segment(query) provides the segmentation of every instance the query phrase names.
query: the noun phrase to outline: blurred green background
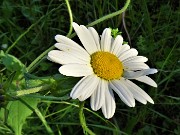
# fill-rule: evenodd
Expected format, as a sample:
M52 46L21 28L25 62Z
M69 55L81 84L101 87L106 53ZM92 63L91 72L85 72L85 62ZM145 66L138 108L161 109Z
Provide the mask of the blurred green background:
M100 35L105 27L117 28L121 31L124 38L131 46L139 51L139 55L148 57L148 66L156 68L160 71L155 75L150 76L158 83L158 89L139 83L138 83L155 101L154 105L149 104L143 105L136 102L136 108L128 108L116 95L117 108L114 117L109 120L104 119L101 111L91 113L88 99L85 104L86 109L84 111L85 117L88 127L98 135L118 135L122 134L135 135L162 135L180 135L180 84L179 80L180 76L180 50L179 46L180 42L180 2L177 0L166 0L162 1L152 0L139 0L131 2L123 18L122 14L99 23L94 26ZM15 57L23 63L27 67L41 54L55 44L54 36L57 34L67 35L69 28L69 15L66 4L64 0L48 0L0 0L0 49ZM50 127L55 135L62 134L76 135L83 134L83 130L79 122L78 113L78 102L68 98L64 100L49 99L44 99L40 98L32 98L32 100L38 100L37 109L43 116L39 116L32 108L32 113L28 115L26 119L23 123L22 130L22 135L42 135L51 134L48 130ZM87 25L92 22L106 15L121 9L125 5L125 0L69 0L73 16L73 20L79 24ZM44 56L25 77L29 76L31 85L41 84L46 83L47 80L40 79L43 82L36 82L40 77L52 76L57 81L54 87L49 88L53 95L59 97L69 93L72 88L79 78L68 78L58 75L58 69L59 65L48 61ZM14 69L8 69L6 64L0 58L0 82L2 86L6 82L12 82L9 79L16 81L16 85L10 87L11 83L5 85L8 87L18 89L16 80L12 76ZM7 117L1 112L0 127L0 135L15 135L13 125L6 122L5 118L8 118L8 111L3 111L7 113ZM23 82L19 87L23 88L27 88L27 82ZM35 82L31 82L32 78L37 78ZM79 42L76 36L72 39ZM48 95L48 93L42 92L41 95ZM26 100L27 103L32 101ZM44 119L45 123L41 120Z

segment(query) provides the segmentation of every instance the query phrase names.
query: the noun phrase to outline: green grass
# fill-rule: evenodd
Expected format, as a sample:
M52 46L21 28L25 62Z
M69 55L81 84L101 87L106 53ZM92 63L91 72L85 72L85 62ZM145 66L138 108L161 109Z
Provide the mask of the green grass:
M1 107L0 116L0 135L20 135L21 130L15 124L22 126L22 135L43 135L49 134L60 135L68 134L77 135L82 134L86 127L82 128L81 125L85 121L79 122L79 102L76 100L71 100L68 96L73 86L77 83L80 78L64 77L58 73L59 65L51 62L46 59L46 55L41 54L46 51L55 44L54 36L57 34L67 35L70 27L69 13L65 1L59 1L21 0L19 1L3 0L0 3L0 49L9 54L0 54L0 86L4 91L0 91L0 95L5 95L8 97L0 102ZM100 34L105 27L117 28L121 31L125 40L129 43L128 34L131 41L131 47L137 48L139 54L148 58L148 65L159 70L158 74L150 76L158 83L158 88L152 88L141 83L137 83L156 101L154 105L149 104L143 105L137 102L135 108L129 108L116 96L116 102L117 106L115 114L113 118L109 120L105 119L101 111L94 112L90 109L89 100L86 100L83 112L84 118L89 129L98 135L102 134L107 135L131 134L136 135L166 134L171 135L178 135L180 132L180 94L179 90L180 64L180 50L179 46L180 42L180 11L180 3L174 0L158 1L145 0L131 1L124 18L127 31L126 32L122 20L122 14L109 18L96 24L96 20L119 10L124 6L125 1L114 0L96 1L81 0L77 1L69 1L72 12L73 20L79 24L88 25L93 25ZM30 92L29 95L21 96L15 96L17 90L21 90L23 94L27 88ZM73 37L74 40L78 42L77 37L73 35L68 35L69 37ZM20 106L25 108L26 112L22 114ZM18 118L15 118L14 114L18 114ZM15 123L9 122L14 119ZM13 66L12 61L16 63ZM37 92L33 93L32 89Z

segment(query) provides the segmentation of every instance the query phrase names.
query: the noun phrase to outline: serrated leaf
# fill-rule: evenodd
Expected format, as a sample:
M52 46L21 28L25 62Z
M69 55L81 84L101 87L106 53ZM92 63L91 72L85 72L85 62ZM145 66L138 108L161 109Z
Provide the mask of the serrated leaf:
M25 124L26 118L32 114L34 112L31 110L24 104L20 101L12 101L8 104L7 108L9 111L7 123L14 131L16 135L21 135L23 125ZM27 103L27 104L33 108L36 108L39 101L39 99L29 98L25 97L27 98L23 98L21 99Z

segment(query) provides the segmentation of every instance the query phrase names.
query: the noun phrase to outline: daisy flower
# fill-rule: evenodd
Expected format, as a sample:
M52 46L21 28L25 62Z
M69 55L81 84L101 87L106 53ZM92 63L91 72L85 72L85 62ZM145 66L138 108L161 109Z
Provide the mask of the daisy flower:
M144 104L148 102L154 104L154 103L151 97L137 85L130 80L134 79L152 86L157 88L157 84L149 77L146 75L157 73L157 69L152 69L145 63L148 59L143 56L138 56L138 51L127 44L123 44L123 39L121 35L119 35L114 39L111 35L111 29L105 28L101 36L99 36L96 30L92 27L87 28L83 25L79 25L73 22L73 27L81 42L83 47L78 44L72 40L62 35L56 35L55 38L56 42L55 47L60 50L53 50L48 53L48 59L54 62L58 63L62 65L59 69L60 73L67 76L79 77L83 77L73 88L70 95L73 99L78 99L81 101L83 101L90 97L90 103L92 110L96 111L101 108L106 119L110 118L114 115L116 106L115 101L113 90L117 94L124 103L130 107L135 107L135 99L140 102Z

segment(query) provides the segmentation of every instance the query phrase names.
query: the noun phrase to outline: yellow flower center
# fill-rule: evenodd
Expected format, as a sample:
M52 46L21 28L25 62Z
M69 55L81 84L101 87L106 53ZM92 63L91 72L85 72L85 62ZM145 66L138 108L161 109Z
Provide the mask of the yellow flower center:
M91 56L91 65L95 74L99 77L104 78L102 79L109 80L118 79L122 76L123 72L123 67L122 63L118 58L118 57L113 54L112 54L108 52L99 51L94 53Z

